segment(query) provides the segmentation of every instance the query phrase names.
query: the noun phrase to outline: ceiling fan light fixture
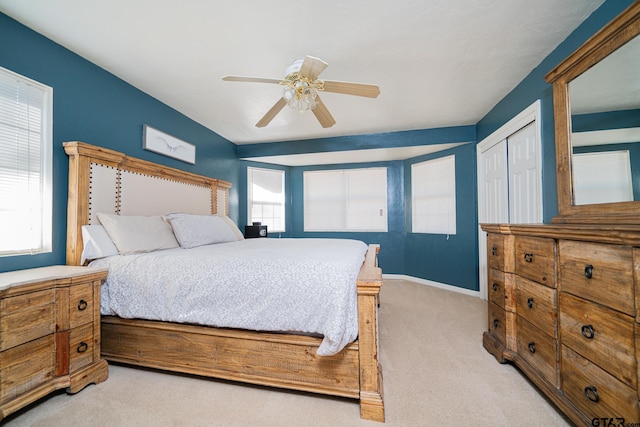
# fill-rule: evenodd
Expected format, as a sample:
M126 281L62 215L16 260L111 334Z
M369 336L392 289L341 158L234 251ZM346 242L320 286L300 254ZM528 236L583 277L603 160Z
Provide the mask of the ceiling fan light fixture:
M317 96L317 87L311 82L304 78L289 79L287 78L283 83L284 87L283 96L288 106L302 113L315 108L317 104L316 100Z
M336 122L318 94L319 91L324 91L341 94L375 98L379 95L381 89L376 85L316 79L325 68L329 65L321 59L306 55L303 60L297 60L286 69L284 80L265 78L230 76L223 77L224 81L275 83L283 86L283 94L261 119L254 126L261 128L267 126L273 119L286 105L300 112L311 110L322 127L327 128L333 126Z
M324 89L324 81L320 80L312 80L298 73L304 60L297 60L285 70L286 76L284 80L279 83L284 86L283 97L289 107L297 110L302 113L308 110L313 110L317 105L316 99L318 95L318 91Z

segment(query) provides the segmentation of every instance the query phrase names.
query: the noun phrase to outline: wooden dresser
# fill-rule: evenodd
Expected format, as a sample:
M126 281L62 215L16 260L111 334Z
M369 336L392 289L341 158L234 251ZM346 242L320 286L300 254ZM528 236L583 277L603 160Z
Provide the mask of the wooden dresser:
M69 393L77 392L90 383L100 383L108 378L108 367L106 361L100 358L100 286L107 274L107 270L85 267L54 266L6 273L0 273L0 419L57 389L66 388Z
M516 225L485 224L481 227L488 233L487 240L489 311L488 329L483 338L484 347L501 362L511 361L577 425L593 425L595 418L604 426L602 419L614 419L614 426L640 422L638 375L638 360L640 356L640 322L640 226Z

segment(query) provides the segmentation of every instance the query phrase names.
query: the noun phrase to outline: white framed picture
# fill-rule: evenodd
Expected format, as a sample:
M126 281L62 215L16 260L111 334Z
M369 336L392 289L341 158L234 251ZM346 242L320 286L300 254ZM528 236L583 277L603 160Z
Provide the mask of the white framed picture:
M196 146L167 134L145 124L143 127L143 149L177 159L188 163L195 164L196 156Z

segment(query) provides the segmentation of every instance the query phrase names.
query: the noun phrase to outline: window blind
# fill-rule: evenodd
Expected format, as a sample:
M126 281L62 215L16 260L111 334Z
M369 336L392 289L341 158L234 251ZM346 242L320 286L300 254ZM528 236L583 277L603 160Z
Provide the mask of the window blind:
M249 223L256 221L268 226L269 232L285 232L285 198L284 171L280 170L247 167L248 197L248 215Z
M628 150L621 150L617 151L610 151L573 154L573 168L574 196L576 205L598 203L608 203L630 201L634 201L630 154Z
M386 168L366 168L362 169L311 171L304 172L304 231L321 231L386 232L388 228L387 211L387 173Z
M455 181L455 156L449 156L414 164L411 168L412 202L412 233L456 234L456 204Z
M0 255L46 252L51 251L51 199L52 189L51 182L52 150L51 134L52 92L51 88L0 67Z

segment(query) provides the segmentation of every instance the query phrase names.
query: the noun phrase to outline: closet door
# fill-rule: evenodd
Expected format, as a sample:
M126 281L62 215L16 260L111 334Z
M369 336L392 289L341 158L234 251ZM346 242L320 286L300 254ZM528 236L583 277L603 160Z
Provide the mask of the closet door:
M480 216L480 223L502 223L509 222L509 217L508 188L507 141L503 140L482 153L482 168L484 195L483 211Z
M478 215L479 223L507 223L509 219L508 188L508 172L507 143L506 139L483 150L479 151L478 166L479 183L478 187L479 197L479 210ZM486 299L487 279L487 269L486 234L478 225L479 259L479 279L481 296Z
M478 220L480 224L485 223L540 223L543 219L542 203L540 121L540 101L538 100L479 143L477 147ZM486 235L479 226L478 230L479 254L479 293L482 298L487 298Z
M541 192L539 188L540 180L538 163L539 145L536 136L535 122L532 122L508 137L507 141L509 186L508 193L509 215L507 222L516 224L533 223L542 223L542 213L540 196Z

